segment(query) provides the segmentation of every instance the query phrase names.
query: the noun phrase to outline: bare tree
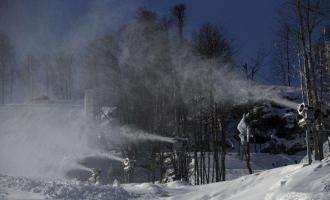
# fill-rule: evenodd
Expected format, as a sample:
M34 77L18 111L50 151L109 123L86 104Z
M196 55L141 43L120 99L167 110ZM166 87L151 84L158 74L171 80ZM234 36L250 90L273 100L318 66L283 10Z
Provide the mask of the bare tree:
M1 79L0 86L0 90L1 97L0 102L2 105L5 104L6 94L6 88L8 84L8 80L10 80L9 83L12 83L12 81L11 81L13 77L9 75L13 75L12 74L8 74L8 69L11 73L13 69L10 65L12 53L12 48L9 39L6 34L0 33L0 81Z
M317 27L321 24L324 19L326 15L326 11L323 10L329 2L321 0L295 0L295 8L297 15L297 22L299 29L298 34L300 51L302 52L302 62L305 82L306 97L307 103L313 106L317 109L320 109L320 93L318 90L319 86L318 82L318 78L315 60L315 54L313 42L315 39L315 34ZM319 120L317 120L314 127L312 127L312 130L314 141L315 160L319 160L323 159L323 144L324 140L322 134L319 130L321 126L322 122ZM309 137L307 135L307 140Z
M176 24L178 28L180 40L182 41L183 39L183 31L185 20L185 14L186 8L185 4L179 4L172 7L171 12L175 19Z
M255 58L251 59L250 64L246 63L242 65L242 69L247 79L253 81L255 80L255 77L257 73L261 68L264 63L265 59L266 59L267 55L266 51L263 49L259 49L257 53Z
M158 17L158 15L156 13L145 8L142 8L138 9L136 18L141 22L149 24L147 23L155 23Z
M25 59L24 63L23 64L23 71L22 69L20 74L22 81L24 85L23 85L26 89L27 94L25 95L26 97L29 101L33 100L36 96L37 92L36 86L37 82L37 72L40 62L36 57L32 55L28 55Z
M85 51L83 60L84 62L84 72L83 70L84 88L86 89L95 88L99 88L111 85L115 85L120 86L120 74L121 74L117 56L119 50L116 44L112 35L107 35L97 39L91 42Z
M55 70L54 68L55 74L55 79L56 81L54 85L53 85L55 93L56 94L58 98L68 100L72 98L73 82L73 70L74 58L73 54L69 53L61 52L55 59Z
M202 57L207 59L214 58L219 58L223 60L225 62L229 62L233 59L231 58L232 54L232 48L229 40L227 40L224 36L219 30L219 29L214 26L210 24L204 24L196 34L195 32L194 39L195 47L197 51Z
M276 71L279 76L281 76L282 83L287 86L291 86L294 78L297 71L295 71L294 66L295 62L294 62L296 55L295 56L296 46L296 41L294 38L295 36L292 29L290 24L286 22L281 22L279 31L277 35L277 39L275 43L275 47L273 56L274 64L276 68Z
M49 54L45 54L41 56L40 61L41 64L44 70L43 72L44 78L43 82L44 82L45 85L46 95L48 98L52 94L51 91L54 80L54 77L50 76L53 74L53 64L54 66L53 60L52 60L50 55Z

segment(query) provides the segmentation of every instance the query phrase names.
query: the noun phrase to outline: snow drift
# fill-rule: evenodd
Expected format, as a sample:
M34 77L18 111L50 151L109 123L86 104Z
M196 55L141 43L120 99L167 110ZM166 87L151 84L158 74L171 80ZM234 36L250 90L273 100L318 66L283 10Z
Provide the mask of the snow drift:
M100 186L82 182L70 181L40 181L23 178L17 178L6 176L0 176L0 197L6 197L5 191L11 190L11 194L23 191L41 195L46 198L67 199L114 199L118 200L129 199L151 199L200 200L216 199L227 200L303 200L326 200L330 199L330 160L320 162L316 162L310 166L306 166L302 164L291 165L262 172L246 176L230 181L200 186L193 186L180 182L173 182L165 184L154 184L150 183L117 185L116 187L108 185Z

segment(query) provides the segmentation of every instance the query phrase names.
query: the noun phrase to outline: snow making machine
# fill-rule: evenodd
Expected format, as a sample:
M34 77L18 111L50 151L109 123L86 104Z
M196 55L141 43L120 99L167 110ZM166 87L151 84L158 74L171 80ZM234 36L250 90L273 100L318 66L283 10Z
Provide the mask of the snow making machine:
M126 157L122 163L124 172L124 180L126 183L130 183L131 182L134 168L136 165L136 160L131 159L127 157L127 159Z
M307 150L308 164L311 164L312 160L311 155L311 148L310 146L312 133L316 131L325 135L327 134L328 136L330 135L330 131L320 127L320 125L316 124L316 122L321 116L325 117L320 109L315 109L314 107L304 104L306 103L302 103L297 106L298 115L298 120L297 118L298 125L306 131L306 144Z
M311 137L311 132L313 128L313 124L315 121L315 115L314 108L305 104L306 103L302 103L298 105L297 109L298 113L298 117L297 122L298 120L298 125L306 130L306 142L307 152L308 164L311 164L312 160L311 155L311 150L310 146L311 140L310 135Z
M299 104L297 108L298 114L298 125L302 128L313 128L310 126L315 125L315 122L321 117L324 119L328 117L328 114L324 114L320 109L316 109L311 106L310 106L303 103ZM330 135L330 131L328 130L322 130L328 128L323 125L325 124L320 124L325 127L321 128L318 128L318 131L326 134Z
M313 124L314 123L317 116L316 117L316 113L313 107L310 106L305 104L306 103L302 103L297 106L298 115L298 125L303 128L306 128L306 126L309 126Z

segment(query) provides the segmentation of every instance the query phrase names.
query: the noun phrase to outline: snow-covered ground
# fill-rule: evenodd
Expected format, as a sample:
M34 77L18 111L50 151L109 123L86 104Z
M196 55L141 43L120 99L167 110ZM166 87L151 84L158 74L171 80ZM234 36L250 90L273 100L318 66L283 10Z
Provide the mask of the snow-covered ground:
M102 200L151 199L197 199L206 199L236 200L247 199L256 200L260 199L271 200L322 199L330 199L330 160L303 167L303 164L293 164L300 161L303 155L290 156L278 154L274 155L258 153L251 155L251 164L255 174L247 176L246 163L237 156L237 152L229 152L226 157L226 177L229 181L200 186L194 186L180 182L172 182L165 184L140 183L124 184L115 187L111 184L105 185L97 185L82 181L66 180L64 174L69 169L79 167L75 161L80 160L62 158L86 158L82 156L100 152L95 150L88 141L90 132L95 134L85 127L85 119L79 109L68 109L65 113L62 108L35 108L24 111L20 110L14 111L8 108L10 110L0 110L6 114L0 115L1 138L0 143L0 199L14 200L31 199ZM111 162L119 162L112 159ZM107 161L108 165L112 163ZM44 126L36 126L41 124Z
M194 200L209 199L234 200L314 200L326 200L330 199L330 160L321 162L316 162L309 166L301 164L290 165L260 172L250 175L245 176L229 181L199 186L194 186L179 182L173 182L165 184L140 183L138 184L124 184L119 186L105 185L96 185L84 182L57 180L45 181L14 177L0 175L0 198L5 199L97 199L101 200L106 199L114 200L137 199L173 199L177 200L184 199Z
M177 200L184 199L192 200L196 199L210 199L233 200L301 200L326 200L330 199L330 162L324 162L322 163L316 163L310 166L305 166L301 164L287 166L266 171L246 176L230 181L201 186L190 186L184 187L185 191L180 194L174 193L168 198Z
M305 154L305 152L301 152L296 155L275 154L261 153L251 153L251 164L253 172L258 172L266 170L293 164L297 164L302 159ZM228 152L226 155L226 180L232 180L248 174L248 170L246 166L246 161L241 159L241 157L237 155L237 152ZM213 163L211 159L211 167Z
M1 192L0 196L4 199L35 199L37 196L37 199L68 199L72 200L81 199L81 200L86 199L113 200L129 199L131 196L128 192L121 187L113 187L109 185L97 185L86 182L69 181L61 180L47 180L49 181L36 180L25 178L12 177L8 176L0 175L0 184ZM23 195L27 195L26 198L14 198Z

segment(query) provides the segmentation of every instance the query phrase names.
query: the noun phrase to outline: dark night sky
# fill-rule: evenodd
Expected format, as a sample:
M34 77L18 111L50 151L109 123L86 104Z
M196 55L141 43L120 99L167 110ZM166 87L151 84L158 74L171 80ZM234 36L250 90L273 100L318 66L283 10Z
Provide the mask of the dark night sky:
M262 46L269 47L274 39L274 30L276 30L277 22L276 15L276 11L281 4L282 0L202 0L185 0L181 1L161 1L164 3L159 3L160 1L154 1L147 6L163 13L168 12L168 7L176 2L185 2L188 8L187 12L188 28L189 31L195 30L203 23L208 22L224 28L226 34L231 38L235 40L235 46L240 58L244 58L252 56L256 49Z
M254 56L257 50L263 47L268 50L271 48L277 26L276 11L284 0L156 0L57 0L1 0L0 5L0 30L4 31L10 34L14 43L15 48L20 54L44 51L45 48L49 50L67 46L71 48L80 48L82 44L87 42L94 37L115 29L123 23L134 16L136 9L142 6L154 10L163 15L169 14L169 8L176 3L182 2L187 5L187 23L186 34L189 34L198 28L202 23L209 22L223 28L227 36L234 40L234 45L238 62L242 63Z

